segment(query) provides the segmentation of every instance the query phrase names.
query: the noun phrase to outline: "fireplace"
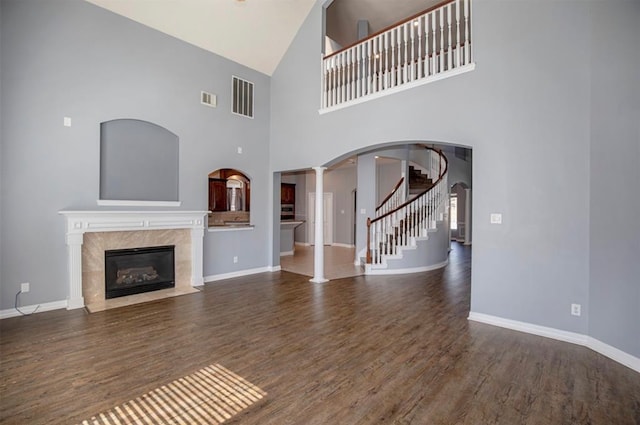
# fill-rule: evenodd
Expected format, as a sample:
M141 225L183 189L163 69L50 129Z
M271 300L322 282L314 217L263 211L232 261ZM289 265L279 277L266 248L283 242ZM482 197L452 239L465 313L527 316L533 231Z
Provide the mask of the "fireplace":
M108 299L140 293L175 287L175 245L127 249L109 250L105 251L105 298Z

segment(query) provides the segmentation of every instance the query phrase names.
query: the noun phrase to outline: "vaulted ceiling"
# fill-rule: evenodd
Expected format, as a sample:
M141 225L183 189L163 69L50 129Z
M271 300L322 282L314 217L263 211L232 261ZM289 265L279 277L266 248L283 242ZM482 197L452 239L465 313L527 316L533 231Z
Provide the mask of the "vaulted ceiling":
M152 0L85 0L99 6L192 44L259 71L268 75L272 74L316 0Z
M85 0L87 1L155 29L244 65L271 76L312 7L318 0ZM438 0L334 0L327 9L327 33L343 47L356 41L357 20L367 20L372 33L432 6Z

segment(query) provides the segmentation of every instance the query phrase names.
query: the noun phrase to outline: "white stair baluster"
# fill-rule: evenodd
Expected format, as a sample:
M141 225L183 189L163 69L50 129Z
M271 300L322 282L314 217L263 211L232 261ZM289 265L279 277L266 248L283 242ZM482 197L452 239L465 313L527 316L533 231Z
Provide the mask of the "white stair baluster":
M386 89L390 87L390 83L389 60L389 39L391 35L391 31L384 33L384 58L385 62L384 71L384 88Z
M418 43L417 47L418 55L417 53L418 67L418 74L417 78L423 78L423 53L422 44L423 32L422 27L423 17L418 17Z
M460 51L461 46L460 43L460 8L461 0L456 0L455 7L456 5L456 36L455 43L456 57L456 61L455 66L458 67L461 65L460 62L461 58Z
M361 44L356 47L357 67L356 65L357 81L356 94L357 98L363 97L362 80L363 68L364 64L361 58L362 46Z
M465 31L465 40L464 44L465 48L464 47L465 55L465 65L467 65L471 62L470 49L469 45L470 41L469 13L469 0L464 0L464 9Z
M430 13L431 19L431 28L432 40L431 63L431 68L432 70L431 75L435 75L437 72L437 67L436 63L437 57L437 46L436 42L437 38L436 35L436 15L435 11Z
M328 107L327 102L326 94L327 88L327 69L326 71L327 64L326 60L322 60L322 75L323 73L322 80L321 102L321 107L324 108Z
M383 60L383 50L384 44L383 33L376 38L377 52L376 56L377 70L376 77L377 75L377 91L381 91L384 87L383 66L384 61Z
M395 87L396 83L396 74L395 67L396 69L395 63L396 59L395 55L396 47L396 35L397 29L395 28L390 31L391 38L390 42L391 48L390 54L391 58L390 70L391 74L391 79L390 83L391 87Z
M343 71L343 54L338 54L337 57L337 100L338 104L342 103L343 101L342 95L343 89L342 79Z
M342 97L342 103L346 102L347 100L347 77L346 79L347 73L347 52L345 52L340 56L342 56L341 60L342 64L342 83L341 87Z
M350 49L351 72L351 98L352 100L356 98L357 74L357 49L355 48Z
M439 9L439 16L440 40L439 63L439 67L441 73L444 69L444 42L445 44L444 37L444 13L443 8Z
M415 66L416 66L415 59L415 30L414 21L409 22L411 23L407 23L410 35L410 48L411 52L410 73L409 77L410 81L414 81L416 77Z
M403 70L403 83L406 83L408 80L408 74L409 70L408 69L409 65L408 42L408 31L407 26L405 23L403 26L403 37L404 47Z
M370 41L367 41L367 72L366 70L367 76L367 93L365 94L370 94L372 91L372 62L371 57L372 59L372 40L368 40Z
M337 72L336 71L336 58L334 55L331 59L331 104L334 105L337 103L336 80L337 78L336 76Z
M452 66L452 38L451 17L451 13L452 3L446 5L447 13L447 21L448 35L447 33L448 40L447 63L447 70L451 70Z

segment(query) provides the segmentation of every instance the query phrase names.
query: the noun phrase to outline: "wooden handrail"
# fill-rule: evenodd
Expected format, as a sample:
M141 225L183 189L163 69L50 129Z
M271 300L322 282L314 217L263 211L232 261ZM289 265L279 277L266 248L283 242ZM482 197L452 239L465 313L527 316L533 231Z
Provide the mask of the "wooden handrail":
M447 4L455 2L455 0L445 0L431 7L426 9L387 27L374 33L343 48L324 57L324 59L327 59L342 52L376 37L381 34L415 19L434 10L438 9L443 6Z
M406 201L392 210L380 216L373 219L367 217L367 230L366 261L367 265L372 263L371 246L371 225L376 222L393 214L422 198L427 193L437 187L444 179L448 170L448 160L441 150L438 150L431 147L424 147L439 154L439 161L438 165L439 171L439 176L435 183L430 188L425 190L411 200ZM442 169L442 162L444 158L444 169ZM443 188L439 188L440 192ZM376 254L380 256L380 253Z
M434 151L438 153L442 159L444 157L445 165L444 171L441 172L438 179L431 188L425 190L410 200L408 200L392 210L380 216L367 221L369 231L370 225L398 211L408 205L412 203L414 200L419 198L430 190L434 187L441 181L448 170L448 161L446 157L442 153L442 151L429 147L425 147L426 149ZM367 246L368 251L370 246Z
M376 207L376 212L390 199L401 186L404 181L404 177L401 177L401 178L395 186L394 188L380 204L380 205Z

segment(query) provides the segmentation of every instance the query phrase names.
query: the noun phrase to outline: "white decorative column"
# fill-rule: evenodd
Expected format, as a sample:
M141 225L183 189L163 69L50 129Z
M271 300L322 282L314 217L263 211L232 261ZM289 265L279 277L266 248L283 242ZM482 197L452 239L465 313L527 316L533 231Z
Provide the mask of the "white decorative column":
M66 240L68 255L68 267L70 283L69 288L69 295L67 303L67 309L72 309L81 308L85 306L82 290L82 247L84 239L83 233L67 233ZM75 224L76 229L80 228L81 224Z
M323 283L328 281L324 276L324 209L323 174L326 167L313 167L316 173L315 204L315 223L314 268L314 277L309 281L316 283Z
M191 230L191 255L192 275L191 282L192 286L204 286L203 263L203 251L204 227L193 227Z

